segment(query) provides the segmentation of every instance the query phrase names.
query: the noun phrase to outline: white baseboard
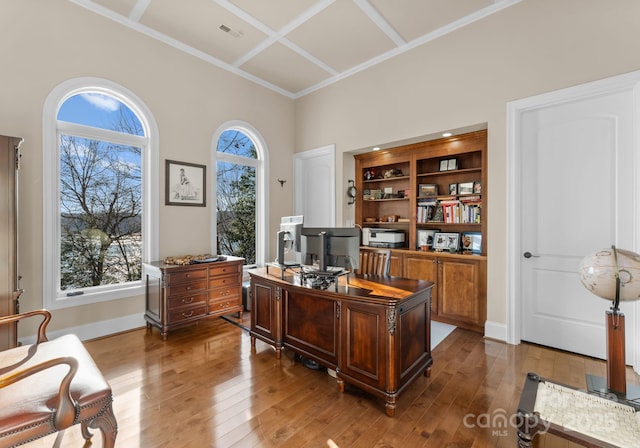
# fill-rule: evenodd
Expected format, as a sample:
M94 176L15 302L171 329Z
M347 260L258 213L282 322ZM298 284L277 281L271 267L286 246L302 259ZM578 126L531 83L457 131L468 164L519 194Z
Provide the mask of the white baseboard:
M59 330L47 331L47 338L53 339L66 334L75 334L80 339L84 341L134 329L144 327L146 324L142 313L135 313L137 314L122 317L115 319L105 320L84 325L65 328ZM36 339L36 335L32 335L20 339L20 343L25 345L35 343Z
M485 324L484 337L489 338L506 342L507 340L507 329L506 324L496 323L497 322L486 321Z

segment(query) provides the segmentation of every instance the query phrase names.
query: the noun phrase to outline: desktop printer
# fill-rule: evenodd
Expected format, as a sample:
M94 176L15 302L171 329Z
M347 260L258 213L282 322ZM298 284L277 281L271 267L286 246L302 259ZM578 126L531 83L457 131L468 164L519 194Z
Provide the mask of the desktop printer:
M372 247L393 248L403 247L405 242L405 235L404 231L395 229L385 228L363 228L363 245Z

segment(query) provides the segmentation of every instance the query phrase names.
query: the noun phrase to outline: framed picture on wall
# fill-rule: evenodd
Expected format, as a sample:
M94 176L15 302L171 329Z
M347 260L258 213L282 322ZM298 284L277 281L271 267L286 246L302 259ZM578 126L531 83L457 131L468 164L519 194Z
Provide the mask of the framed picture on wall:
M165 204L170 205L193 206L206 206L206 166L191 163L166 160L165 181Z

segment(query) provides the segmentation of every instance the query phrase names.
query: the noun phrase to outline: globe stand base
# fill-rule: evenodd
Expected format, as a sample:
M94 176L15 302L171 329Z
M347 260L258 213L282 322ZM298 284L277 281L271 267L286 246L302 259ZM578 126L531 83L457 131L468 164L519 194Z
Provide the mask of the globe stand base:
M588 392L596 394L628 405L633 407L637 410L640 410L640 386L630 384L626 383L626 393L619 392L612 390L607 387L607 379L596 375L587 374L586 376L587 388Z

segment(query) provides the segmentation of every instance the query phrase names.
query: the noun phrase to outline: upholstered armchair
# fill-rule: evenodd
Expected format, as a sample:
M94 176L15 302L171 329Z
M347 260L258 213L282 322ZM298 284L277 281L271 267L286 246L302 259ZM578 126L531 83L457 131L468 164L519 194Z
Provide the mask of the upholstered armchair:
M36 344L19 346L0 352L0 448L20 445L79 424L84 438L89 441L93 435L88 428L98 428L102 434L104 447L114 448L117 431L117 424L112 408L112 393L111 388L80 340L74 335L65 335L50 341L46 337L46 328L52 315L44 309L0 318L0 325L37 316L43 317L38 329Z

